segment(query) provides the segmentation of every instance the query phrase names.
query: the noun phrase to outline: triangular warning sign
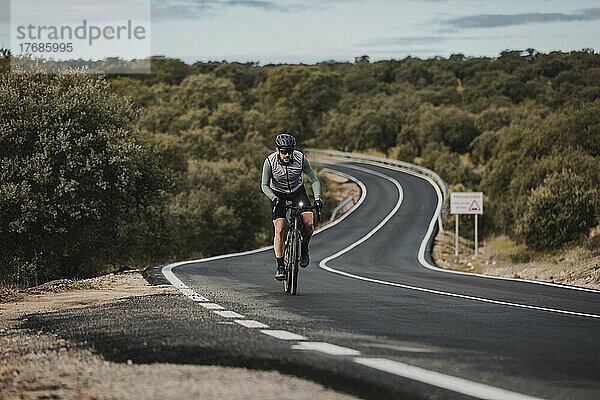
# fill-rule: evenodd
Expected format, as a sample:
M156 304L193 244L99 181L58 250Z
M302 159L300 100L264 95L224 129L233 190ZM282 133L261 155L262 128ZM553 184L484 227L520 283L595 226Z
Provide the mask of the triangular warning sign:
M477 201L478 200L474 200L469 207L469 211L481 211L481 209Z

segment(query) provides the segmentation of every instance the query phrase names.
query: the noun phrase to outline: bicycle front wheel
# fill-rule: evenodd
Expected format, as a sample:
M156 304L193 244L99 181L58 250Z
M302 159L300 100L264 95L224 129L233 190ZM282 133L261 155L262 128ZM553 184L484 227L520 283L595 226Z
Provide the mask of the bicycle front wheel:
M291 259L289 276L290 274L290 292L293 296L297 293L298 281L298 274L301 256L300 251L300 242L301 238L299 230L293 230L292 237L293 256Z
M291 293L292 283L291 273L292 269L291 265L294 258L294 242L293 238L292 229L291 229L286 232L285 237L286 237L284 247L284 264L285 270L284 289L285 293Z

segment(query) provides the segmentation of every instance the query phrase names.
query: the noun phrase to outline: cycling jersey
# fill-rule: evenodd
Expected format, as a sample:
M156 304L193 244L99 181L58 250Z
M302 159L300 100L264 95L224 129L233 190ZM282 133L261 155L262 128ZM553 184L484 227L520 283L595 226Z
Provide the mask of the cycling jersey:
M264 162L261 186L263 193L273 200L278 197L274 191L289 194L293 193L303 185L302 172L306 174L311 184L315 199L320 199L321 193L320 183L310 164L302 152L294 150L289 163L285 164L281 163L279 156L276 152L269 155Z

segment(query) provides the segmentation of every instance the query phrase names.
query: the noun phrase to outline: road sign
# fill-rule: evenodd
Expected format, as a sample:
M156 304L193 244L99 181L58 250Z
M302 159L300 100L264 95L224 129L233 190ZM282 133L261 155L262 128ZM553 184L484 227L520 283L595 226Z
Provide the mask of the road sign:
M450 202L450 210L451 214L470 214L475 215L475 256L478 252L478 224L477 217L479 214L483 214L483 192L455 192L451 193ZM459 215L456 215L455 230L455 238L456 242L455 246L455 256L458 257L459 218Z
M483 192L455 192L451 193L450 204L450 214L483 214Z

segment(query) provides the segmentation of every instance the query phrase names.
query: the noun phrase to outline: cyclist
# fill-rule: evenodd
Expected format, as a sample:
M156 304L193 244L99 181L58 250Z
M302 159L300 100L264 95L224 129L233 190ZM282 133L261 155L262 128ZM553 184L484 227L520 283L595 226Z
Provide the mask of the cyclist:
M323 204L321 197L321 188L320 183L309 162L301 151L295 150L296 142L295 138L291 134L282 133L275 138L275 152L269 155L264 161L261 186L263 192L271 201L272 218L275 232L274 239L274 250L277 263L276 280L284 280L284 240L283 235L286 209L284 204L291 199L293 206L298 206L301 201L304 206L311 207L310 201L303 185L302 172L306 174L311 184L315 200L315 207L320 214ZM312 210L301 213L304 224L304 227L300 266L304 268L309 265L309 252L308 245L314 229L313 216Z

